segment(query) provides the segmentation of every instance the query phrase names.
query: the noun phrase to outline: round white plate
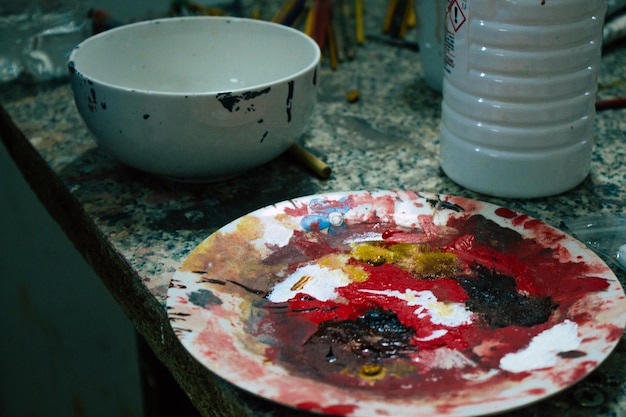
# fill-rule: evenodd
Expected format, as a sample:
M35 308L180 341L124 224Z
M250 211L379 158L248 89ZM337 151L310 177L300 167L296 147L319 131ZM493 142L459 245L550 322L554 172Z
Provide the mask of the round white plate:
M599 365L621 339L626 322L626 301L621 285L606 264L577 240L529 216L483 202L458 197L403 191L359 191L302 197L272 205L242 217L215 232L191 252L175 274L168 292L167 307L171 325L187 350L208 369L242 389L297 409L344 416L473 416L500 412L541 400L579 381Z

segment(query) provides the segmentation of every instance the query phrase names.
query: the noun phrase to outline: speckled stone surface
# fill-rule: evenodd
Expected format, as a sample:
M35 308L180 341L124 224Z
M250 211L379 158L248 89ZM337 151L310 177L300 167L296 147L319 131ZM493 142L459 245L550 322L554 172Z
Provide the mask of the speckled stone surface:
M457 186L442 173L437 162L441 96L428 89L422 78L418 52L370 40L357 49L357 60L341 63L338 72L322 65L320 101L301 143L321 157L334 169L330 180L320 180L285 155L227 182L207 184L186 184L169 182L123 166L97 147L76 111L68 83L38 85L10 85L1 87L0 102L5 111L0 121L2 139L37 194L97 272L163 362L168 366L204 416L295 416L294 411L261 401L236 389L205 371L187 356L170 330L164 306L168 284L178 265L195 246L224 224L257 208L294 197L325 192L370 189L410 189L465 196L506 206L559 227L563 219L593 214L607 215L626 212L626 109L601 111L597 114L595 148L590 176L577 188L559 196L530 200L499 199L477 194ZM522 410L508 412L507 416L626 416L626 345L623 339L608 360L585 380L553 398ZM605 53L599 77L599 95L602 99L626 95L626 50L618 45ZM382 11L368 5L366 25L367 33L380 33ZM344 97L354 72L359 73L361 100L350 105ZM615 269L622 283L626 275ZM11 129L11 119L19 130Z

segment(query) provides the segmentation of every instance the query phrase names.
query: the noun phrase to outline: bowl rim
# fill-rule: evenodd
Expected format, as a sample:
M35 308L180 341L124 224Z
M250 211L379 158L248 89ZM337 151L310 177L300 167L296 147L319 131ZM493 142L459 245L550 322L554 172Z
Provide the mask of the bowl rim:
M73 48L69 55L68 66L71 78L77 76L98 83L99 85L126 92L154 94L169 96L211 96L222 93L239 93L253 90L257 90L295 79L319 66L321 59L321 53L318 43L307 34L292 27L269 21L242 17L220 16L181 16L179 17L168 17L152 19L126 24L91 36L85 39ZM263 83L259 83L237 88L205 91L166 91L155 89L135 88L102 80L83 73L76 65L76 57L80 55L80 50L90 43L95 42L102 38L110 36L116 32L126 31L141 26L159 23L173 24L177 22L191 20L233 21L263 26L271 26L278 27L285 31L294 34L308 42L314 49L314 59L300 70L287 76Z

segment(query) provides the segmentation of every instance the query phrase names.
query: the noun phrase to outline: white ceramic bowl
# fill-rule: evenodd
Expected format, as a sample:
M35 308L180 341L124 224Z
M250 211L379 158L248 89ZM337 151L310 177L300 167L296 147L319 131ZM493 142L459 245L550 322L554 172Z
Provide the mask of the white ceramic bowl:
M122 162L143 171L174 179L192 181L211 181L233 176L269 161L287 149L302 133L315 106L320 52L316 43L303 33L282 25L256 20L225 17L186 17L161 19L127 25L88 38L76 47L70 55L70 75L76 106L100 146Z

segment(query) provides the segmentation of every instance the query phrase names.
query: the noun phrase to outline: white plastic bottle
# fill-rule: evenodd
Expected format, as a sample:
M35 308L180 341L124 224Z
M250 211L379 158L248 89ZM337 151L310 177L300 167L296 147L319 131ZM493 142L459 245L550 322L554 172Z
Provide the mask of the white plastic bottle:
M494 196L520 198L544 197L567 191L582 182L589 172L594 133L595 101L598 68L601 57L602 27L608 0L449 0L446 15L446 31L440 156L442 169L455 182L474 191Z

